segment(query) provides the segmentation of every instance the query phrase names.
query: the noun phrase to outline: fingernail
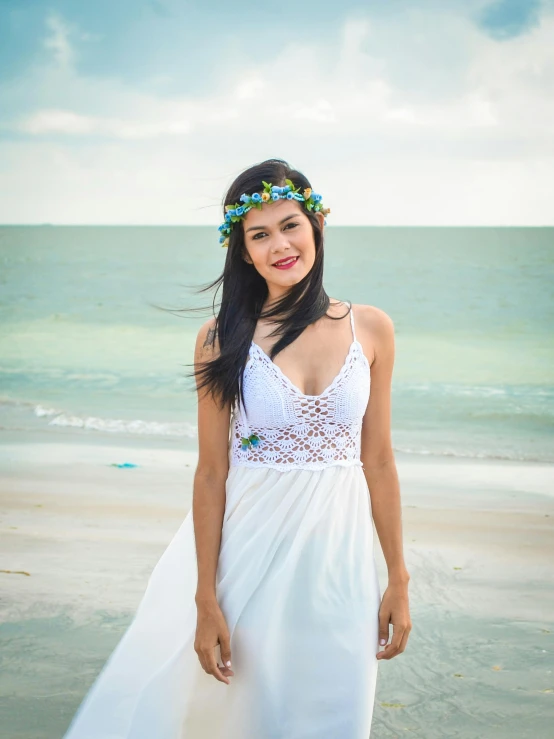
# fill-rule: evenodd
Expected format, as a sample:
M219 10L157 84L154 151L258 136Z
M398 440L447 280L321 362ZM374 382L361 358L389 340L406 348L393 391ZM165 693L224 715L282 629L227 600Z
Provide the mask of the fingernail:
M227 667L231 667L231 661L227 661L226 664Z
M386 641L386 639L382 638L379 643L381 644L379 645L385 645Z

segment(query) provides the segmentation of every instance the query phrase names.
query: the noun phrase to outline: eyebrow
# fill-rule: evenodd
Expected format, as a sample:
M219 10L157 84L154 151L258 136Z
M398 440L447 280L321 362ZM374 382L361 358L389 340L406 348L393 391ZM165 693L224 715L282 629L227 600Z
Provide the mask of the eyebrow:
M292 218L296 217L300 214L295 213L288 216L287 216L277 223L280 225L289 220ZM256 230L264 230L268 228L265 226L259 226L255 227L253 226L247 229L246 229L245 233L248 233L249 231Z

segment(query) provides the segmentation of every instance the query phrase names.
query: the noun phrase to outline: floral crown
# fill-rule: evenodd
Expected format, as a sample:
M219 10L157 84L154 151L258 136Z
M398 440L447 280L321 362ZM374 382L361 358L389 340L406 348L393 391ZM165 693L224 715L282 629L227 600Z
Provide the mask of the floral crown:
M303 203L308 211L318 211L326 215L330 212L330 208L325 208L321 202L322 196L316 193L310 188L306 188L300 193L300 187L294 187L292 180L286 179L286 185L281 187L262 181L264 187L263 192L250 195L243 193L240 198L243 204L225 205L225 222L219 226L220 235L219 242L223 247L229 246L229 239L234 223L242 220L250 209L255 207L260 211L264 202L273 202L280 199L297 200Z

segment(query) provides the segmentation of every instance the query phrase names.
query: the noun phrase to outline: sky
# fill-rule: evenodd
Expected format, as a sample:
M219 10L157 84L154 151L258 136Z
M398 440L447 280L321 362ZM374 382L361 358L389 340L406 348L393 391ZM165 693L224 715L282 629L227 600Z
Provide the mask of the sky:
M330 210L327 225L554 225L554 0L356 0L270 3L188 2L184 0L95 0L94 4L69 0L0 0L0 224L220 224L224 192L242 170L269 157L281 157L305 174Z

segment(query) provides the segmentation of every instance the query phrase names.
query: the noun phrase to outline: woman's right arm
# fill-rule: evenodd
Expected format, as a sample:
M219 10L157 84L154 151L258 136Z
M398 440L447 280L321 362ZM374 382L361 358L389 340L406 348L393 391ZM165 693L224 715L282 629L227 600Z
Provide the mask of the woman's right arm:
M234 674L226 664L231 658L228 628L216 598L216 576L225 507L225 485L229 470L228 447L230 416L230 402L221 410L207 388L198 391L198 433L199 455L194 479L192 508L197 558L198 576L197 589L195 597L198 615L195 648L203 669L217 679L228 684L228 676ZM213 347L211 340L214 331L215 319L210 319L201 328L197 336L194 359L196 369L200 363L214 359L219 351L217 339ZM223 666L218 667L214 650L220 644Z

